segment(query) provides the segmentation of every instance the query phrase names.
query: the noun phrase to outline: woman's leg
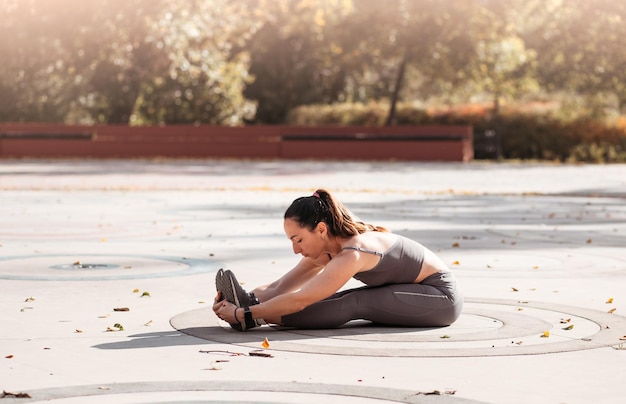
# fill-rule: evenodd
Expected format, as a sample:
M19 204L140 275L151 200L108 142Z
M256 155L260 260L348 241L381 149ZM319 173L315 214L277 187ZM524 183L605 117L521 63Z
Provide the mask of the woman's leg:
M452 273L447 272L433 275L419 284L404 284L388 285L377 287L366 287L344 291L312 305L299 312L282 317L281 323L286 326L301 328L335 328L342 325L351 320L363 319L382 324L396 326L428 327L449 325L457 319L462 309L462 297L456 286L456 282Z

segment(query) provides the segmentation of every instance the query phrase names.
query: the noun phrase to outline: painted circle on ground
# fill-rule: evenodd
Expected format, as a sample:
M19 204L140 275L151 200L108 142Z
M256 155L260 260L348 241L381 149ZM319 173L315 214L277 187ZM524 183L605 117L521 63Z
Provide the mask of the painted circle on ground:
M142 229L137 227L131 228L124 226L115 226L111 225L97 226L92 223L73 223L49 221L47 219L45 228L25 227L17 223L8 225L11 231L0 232L0 238L16 240L41 240L45 241L56 240L78 240L76 239L97 241L108 240L119 238L133 238L149 236L153 234L160 235L164 235L165 231Z
M220 263L207 259L169 256L147 255L117 254L38 254L0 257L0 279L15 280L78 281L142 279L185 276L217 271L221 267Z
M460 319L449 327L435 328L405 328L376 326L361 322L353 322L341 328L326 330L299 330L265 326L244 332L233 331L228 325L216 318L210 309L197 309L179 314L170 320L172 326L183 333L211 341L257 348L264 338L268 338L271 349L279 351L356 356L409 357L466 357L528 355L553 353L600 348L618 344L623 335L618 332L626 327L626 318L612 314L577 307L537 302L525 302L496 299L468 299Z
M116 269L119 268L119 265L112 264L94 263L87 263L78 261L71 264L63 264L50 266L51 269L55 269L75 271L88 270Z
M487 273L490 277L514 277L519 276L520 272L525 273L532 272L533 276L545 278L563 277L565 274L570 275L574 273L588 273L591 269L597 274L608 274L620 272L625 264L623 260L612 256L612 249L604 249L605 255L595 254L588 254L577 251L566 250L560 251L543 251L531 254L523 254L483 249L479 252L464 249L461 259L458 254L452 254L448 251L439 255L455 269L465 271L466 275L482 276Z
M93 404L114 402L118 404L141 403L148 404L157 403L180 404L203 403L237 403L282 404L295 403L310 404L322 402L339 402L347 404L404 403L416 404L423 403L452 404L481 404L482 402L454 396L454 391L442 391L439 395L432 392L363 386L327 384L236 380L238 381L178 381L105 384L101 385L71 386L28 391L31 398L4 398L5 404L25 403L78 404L88 401Z
M459 260L459 267L466 269L501 269L508 272L520 270L539 269L545 270L550 269L563 268L563 260L557 257L553 257L534 255L513 254L498 252L492 254L486 253L476 253L463 251L463 258Z

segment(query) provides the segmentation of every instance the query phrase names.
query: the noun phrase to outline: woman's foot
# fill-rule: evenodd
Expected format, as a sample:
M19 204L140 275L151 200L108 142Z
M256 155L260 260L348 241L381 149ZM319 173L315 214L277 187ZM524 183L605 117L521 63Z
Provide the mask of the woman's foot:
M259 300L251 293L246 292L241 286L233 273L229 270L220 269L216 275L216 290L221 293L221 297L229 302L234 304L238 307L248 307L254 305L259 304ZM258 326L260 325L254 319L249 325L247 322L230 324L231 328L241 331Z

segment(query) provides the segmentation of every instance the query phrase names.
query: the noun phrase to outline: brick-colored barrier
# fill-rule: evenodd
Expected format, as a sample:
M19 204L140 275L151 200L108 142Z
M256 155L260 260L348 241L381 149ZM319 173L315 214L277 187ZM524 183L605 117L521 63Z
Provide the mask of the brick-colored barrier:
M471 126L392 126L388 127L320 126L311 127L279 125L271 126L226 127L181 125L136 127L117 125L88 126L74 125L28 123L0 123L0 157L67 158L146 158L154 157L191 158L330 159L442 161L469 161L473 160L472 130Z

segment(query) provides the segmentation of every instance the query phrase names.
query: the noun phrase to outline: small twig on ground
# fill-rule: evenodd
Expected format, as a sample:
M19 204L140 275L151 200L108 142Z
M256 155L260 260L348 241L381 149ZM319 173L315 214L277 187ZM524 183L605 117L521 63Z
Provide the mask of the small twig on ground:
M16 393L12 392L8 392L3 390L3 392L0 398L10 397L19 398L31 398L31 396L27 393L20 392Z
M246 356L246 353L228 351L226 350L201 350L198 352L202 353L211 354L221 354L231 356ZM273 357L273 355L264 352L260 350L256 350L248 353L247 356L268 357Z
M416 395L454 395L456 392L456 390L449 390L445 391L433 390L434 391L426 392L418 392L414 394Z
M244 353L227 351L228 350L202 350L198 351L201 353L212 354L222 354L230 356L242 356L246 355Z

